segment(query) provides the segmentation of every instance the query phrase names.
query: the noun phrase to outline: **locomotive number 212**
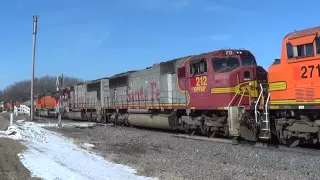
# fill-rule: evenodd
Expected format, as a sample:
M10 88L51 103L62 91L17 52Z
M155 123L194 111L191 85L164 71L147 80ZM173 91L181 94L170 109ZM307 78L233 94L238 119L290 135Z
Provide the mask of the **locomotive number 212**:
M306 66L302 66L300 69L302 73L301 76L301 78L305 79L308 78L312 78L313 74L314 76L314 71L315 67L317 69L316 72L319 78L320 76L320 64L316 65L318 66L310 65Z
M196 78L196 85L197 87L202 86L207 86L207 76L199 76L197 77Z

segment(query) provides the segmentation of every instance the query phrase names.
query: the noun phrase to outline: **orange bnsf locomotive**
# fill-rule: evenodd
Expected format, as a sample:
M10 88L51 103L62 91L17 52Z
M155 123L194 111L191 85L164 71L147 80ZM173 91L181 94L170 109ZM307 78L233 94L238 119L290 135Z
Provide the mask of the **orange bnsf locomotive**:
M281 59L274 62L269 69L269 73L257 64L255 57L250 51L238 49L228 49L190 56L159 63L142 70L131 71L73 86L64 91L62 103L64 109L63 118L114 123L120 125L126 125L175 130L183 130L189 134L200 133L211 137L217 135L232 138L239 138L251 141L271 140L276 139L281 143L291 146L306 143L319 143L320 133L319 129L320 123L319 113L320 103L319 85L320 69L319 57L320 51L319 27L291 33L285 37L283 41Z
M273 134L284 144L288 144L293 146L304 143L318 143L320 138L320 116L319 118L320 108L320 26L291 33L284 38L282 45L281 59L274 62L269 69L269 100L265 118L273 123L274 130Z
M45 92L47 93L37 95L35 102L36 112L36 113L38 116L51 117L57 117L56 108L58 104L59 100L59 96L58 92L50 93L52 92Z

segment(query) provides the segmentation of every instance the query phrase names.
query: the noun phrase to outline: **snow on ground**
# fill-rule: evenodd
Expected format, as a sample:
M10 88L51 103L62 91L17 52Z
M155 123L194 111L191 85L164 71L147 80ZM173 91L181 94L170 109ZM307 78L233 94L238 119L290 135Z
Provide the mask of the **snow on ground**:
M78 148L72 141L61 136L53 132L44 129L35 123L18 121L17 126L10 126L6 132L0 132L0 136L4 136L19 140L23 140L28 148L28 150L19 155L23 164L31 171L32 175L46 179L50 179L87 180L85 179L92 180L92 179L99 180L123 180L137 180L152 179L150 178L135 175L135 170L126 166L112 163L105 160L101 157L90 153L89 151ZM91 146L89 144L85 146Z
M69 126L85 127L96 126L96 123L84 122L69 122L63 121L62 124L64 127ZM38 126L43 127L57 127L58 125L58 123L56 122L51 122L47 123L37 123Z

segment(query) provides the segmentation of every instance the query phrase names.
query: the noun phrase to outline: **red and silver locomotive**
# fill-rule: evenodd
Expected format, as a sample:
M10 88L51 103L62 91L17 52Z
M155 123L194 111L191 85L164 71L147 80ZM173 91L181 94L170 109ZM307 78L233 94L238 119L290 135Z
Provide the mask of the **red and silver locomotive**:
M180 58L156 64L143 70L131 71L115 75L111 77L96 80L83 84L79 84L70 88L66 95L63 103L66 107L65 118L87 120L93 120L111 122L116 124L120 124L153 128L169 129L174 130L181 129L191 134L198 132L211 136L217 134L225 136L241 137L248 140L256 140L255 132L255 128L251 122L255 119L254 105L259 93L258 83L267 82L267 72L261 67L257 65L256 60L252 53L247 50L227 49ZM238 119L244 119L240 123ZM246 117L242 117L244 113Z

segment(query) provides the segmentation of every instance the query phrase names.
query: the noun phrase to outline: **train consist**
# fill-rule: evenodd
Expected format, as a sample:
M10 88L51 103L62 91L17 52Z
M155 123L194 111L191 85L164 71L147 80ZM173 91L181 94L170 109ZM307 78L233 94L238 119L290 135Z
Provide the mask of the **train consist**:
M24 101L22 100L13 100L9 102L3 102L5 101L0 102L0 107L1 111L13 111L15 106L18 107L22 104L24 104Z
M319 143L320 135L319 127L320 123L319 113L320 105L320 40L318 36L320 32L320 27L289 33L283 40L282 44L281 59L277 59L269 68L268 72L257 64L255 57L250 51L239 49L228 49L184 57L159 63L142 70L130 71L66 88L63 91L62 106L64 107L63 118L103 122L109 122L120 125L126 125L175 130L183 130L189 134L200 133L210 137L219 136L244 139L250 141L259 141L276 140L281 143L291 146L308 143ZM59 102L59 96L53 95L46 95L37 99L36 104L38 114L42 116L56 116L56 107Z

